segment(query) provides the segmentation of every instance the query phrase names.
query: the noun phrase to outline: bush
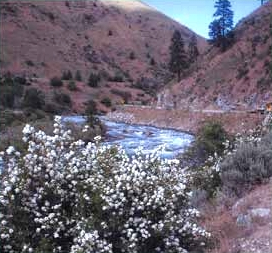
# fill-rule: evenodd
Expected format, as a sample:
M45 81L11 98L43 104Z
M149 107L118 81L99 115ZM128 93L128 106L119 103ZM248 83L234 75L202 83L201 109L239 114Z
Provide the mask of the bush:
M124 103L128 103L128 102L132 97L131 93L126 91L115 89L111 89L111 91L110 89L111 93L119 96L124 100Z
M5 76L3 77L5 78L1 78L0 83L0 105L2 105L4 107L13 108L16 100L16 98L21 98L24 92L24 86L22 85L17 81L9 74Z
M71 106L72 102L72 101L69 95L65 93L60 92L62 93L57 92L59 93L55 93L54 96L54 100L59 104L65 106Z
M25 107L29 107L35 109L41 109L45 103L44 96L43 92L35 88L31 88L26 90L23 100L23 104Z
M97 106L95 101L91 100L89 100L86 106L85 113L86 117L87 115L87 120L88 124L92 127L94 127L97 122L96 118L95 114L96 115L98 111L97 110Z
M246 64L244 65L243 66L238 68L238 74L236 75L236 79L240 80L241 78L247 75L249 71Z
M198 131L196 139L196 146L197 146L199 150L199 154L205 161L209 156L213 156L216 152L220 157L223 153L225 148L224 144L228 137L226 132L220 122L212 121L207 121Z
M55 77L51 78L50 82L51 86L55 87L59 87L63 85L63 84L62 80L58 77Z
M70 70L66 71L64 71L62 75L62 80L72 80L73 78L73 76Z
M51 114L57 115L61 114L64 109L65 108L63 108L59 105L55 103L46 103L44 107L44 111Z
M122 73L120 72L116 72L114 77L110 77L109 76L108 81L115 82L124 82L124 78Z
M75 80L80 81L82 81L82 78L80 70L77 70L75 76Z
M154 58L151 58L150 61L150 65L153 66L157 63L155 61Z
M135 53L134 52L130 52L129 58L132 60L133 60L137 57L135 57Z
M133 87L143 90L147 93L151 95L151 96L155 96L156 94L156 89L157 91L160 84L161 83L157 80L152 78L143 77L139 77L133 85Z
M77 87L75 81L71 80L70 80L67 86L70 91L77 91Z
M25 62L28 66L33 67L34 65L33 61L29 60L25 60L27 61Z
M12 125L13 122L17 120L18 116L13 113L15 112L8 110L0 110L0 129L1 131L7 127L11 125ZM1 136L1 142L2 140L2 134Z
M65 131L61 124L61 119L57 116L54 126L54 136L49 136L41 131L37 132L34 128L28 125L23 129L24 140L28 146L28 152L21 156L11 146L6 150L4 158L5 166L0 182L1 234L0 252L7 253L12 251L21 252L67 252L80 253L85 252L108 253L133 252L137 253L162 252L204 252L204 245L210 235L203 229L197 225L198 211L190 206L187 174L173 161L163 161L155 154L147 156L139 154L134 158L129 158L123 151L116 148L103 146L98 143L86 143L76 140L74 142L69 131Z
M101 102L103 104L107 107L111 107L112 103L111 104L111 99L107 97L106 97L102 99Z
M262 138L262 139L254 137L244 138L240 140L236 145L234 150L226 157L221 164L220 168L221 174L221 179L223 184L223 188L226 192L230 193L234 193L235 195L239 196L247 189L251 188L255 184L260 183L272 176L272 135L269 134Z
M15 100L15 93L12 88L13 87L4 86L0 88L0 104L4 107L13 108Z
M271 79L270 81L268 76L268 78L262 77L261 78L257 80L257 86L258 90L263 91L271 87Z
M88 84L89 86L94 88L97 87L98 87L98 85L101 79L99 75L94 73L91 73L89 77Z
M27 85L27 81L25 77L23 76L16 76L14 79L15 83L17 83L21 85Z

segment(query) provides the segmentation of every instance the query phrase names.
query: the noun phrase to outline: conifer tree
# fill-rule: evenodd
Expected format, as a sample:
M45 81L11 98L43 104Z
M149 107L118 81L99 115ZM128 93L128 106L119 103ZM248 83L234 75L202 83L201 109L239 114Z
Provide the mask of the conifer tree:
M210 29L209 33L210 39L211 37L211 42L217 46L220 46L222 50L225 50L230 42L231 42L233 25L233 12L231 9L231 4L229 0L217 0L215 3L216 12L214 14L215 20L210 23L209 28Z
M189 47L189 58L191 63L195 62L196 61L198 56L199 56L199 53L197 45L197 39L195 34L193 34L190 40Z
M180 81L182 71L188 67L188 61L187 56L184 49L184 42L179 31L177 30L175 30L173 36L171 40L170 51L170 58L169 67L170 71L178 75L178 81Z

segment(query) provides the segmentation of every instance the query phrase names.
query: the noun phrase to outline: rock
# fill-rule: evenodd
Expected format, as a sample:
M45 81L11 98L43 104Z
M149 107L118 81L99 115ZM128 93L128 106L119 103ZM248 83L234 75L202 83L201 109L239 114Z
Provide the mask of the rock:
M252 220L250 215L239 214L236 220L237 227L238 226L243 227L250 227L252 223Z
M252 218L256 217L257 218L268 218L270 215L270 209L266 208L254 208L256 209L251 209L249 212Z

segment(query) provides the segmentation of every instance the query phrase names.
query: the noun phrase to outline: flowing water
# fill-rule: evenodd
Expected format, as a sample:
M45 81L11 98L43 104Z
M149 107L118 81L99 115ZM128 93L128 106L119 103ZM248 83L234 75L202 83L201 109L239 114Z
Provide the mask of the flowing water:
M137 149L141 146L143 154L148 154L154 151L160 146L164 146L164 150L161 151L160 155L164 158L174 158L177 154L181 153L190 145L194 138L192 135L183 132L170 129L164 129L155 127L139 125L113 122L109 120L105 117L99 117L106 127L106 139L105 143L108 144L119 145L123 147L129 155L134 154ZM68 116L63 118L63 122L72 122L82 124L85 122L85 118L82 116Z

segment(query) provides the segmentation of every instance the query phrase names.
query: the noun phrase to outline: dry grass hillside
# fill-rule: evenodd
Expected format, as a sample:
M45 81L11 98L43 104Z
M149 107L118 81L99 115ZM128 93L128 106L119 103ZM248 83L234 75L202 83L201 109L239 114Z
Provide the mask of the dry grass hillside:
M269 2L258 9L251 14L240 21L235 28L235 40L233 45L225 52L220 52L219 48L211 47L200 57L193 73L186 77L181 82L168 87L163 93L168 99L167 104L174 100L179 108L183 108L189 105L195 108L207 108L211 109L215 108L226 109L252 109L257 108L267 102L272 100L272 94L271 89L272 85L271 74L271 45L272 40L270 35L271 27L271 11L272 3Z
M135 0L120 1L116 0L89 1L25 1L1 2L0 14L1 20L0 34L1 38L1 73L8 72L49 79L54 76L60 76L66 70L71 70L73 75L77 69L82 73L83 81L87 82L90 72L98 73L105 82L101 85L105 88L99 92L111 97L110 88L115 88L117 84L112 79L116 76L122 76L123 82L116 87L123 90L130 89L143 76L142 82L136 85L141 86L150 85L155 92L157 88L162 86L172 78L167 69L167 65L169 54L169 44L174 30L179 29L187 45L193 32L143 3ZM76 103L83 103L91 90L83 86L78 94ZM203 38L198 36L198 42L200 50L205 50L206 42ZM132 95L133 100L142 100ZM148 101L148 95L143 101Z

